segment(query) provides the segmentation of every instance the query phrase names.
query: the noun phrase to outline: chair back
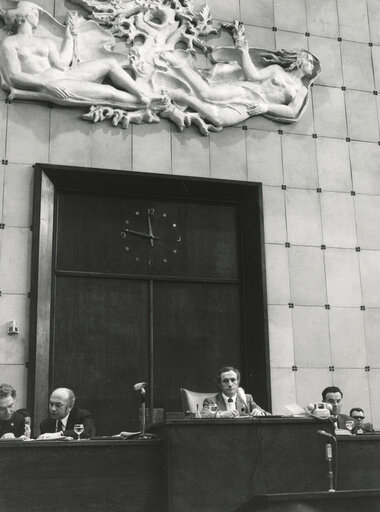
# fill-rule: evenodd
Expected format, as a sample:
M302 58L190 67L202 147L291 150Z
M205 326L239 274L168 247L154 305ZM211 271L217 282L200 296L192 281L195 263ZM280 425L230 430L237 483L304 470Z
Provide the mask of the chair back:
M212 393L200 392L191 391L182 387L180 390L181 392L183 411L185 415L189 412L194 412L198 411L200 412L203 406L203 402L205 398L209 398L214 397L217 393L216 392Z

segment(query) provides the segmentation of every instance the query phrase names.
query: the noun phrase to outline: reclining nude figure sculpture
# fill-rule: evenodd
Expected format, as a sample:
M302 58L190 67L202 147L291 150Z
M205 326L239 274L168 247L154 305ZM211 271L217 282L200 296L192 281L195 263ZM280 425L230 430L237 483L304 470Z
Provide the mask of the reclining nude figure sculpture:
M135 105L147 105L151 99L149 93L138 87L133 79L121 66L111 53L100 58L78 63L74 66L69 66L73 59L74 51L73 35L76 35L75 12L68 12L66 29L60 51L58 51L55 43L47 37L41 37L34 34L38 26L40 9L37 5L27 1L20 1L15 9L11 9L6 12L5 19L9 30L14 33L4 39L0 47L1 69L5 82L11 87L23 90L38 91L51 100L60 100L73 99L86 104L94 102L124 106ZM116 87L100 83L107 77Z
M66 26L61 25L32 1L20 0L15 8L0 12L8 32L0 44L0 72L3 88L8 90L10 99L35 99L64 105L92 107L82 118L95 122L111 119L115 126L120 123L125 128L132 122L159 122L160 118L169 118L181 130L195 123L203 135L243 121L252 116L262 115L278 122L294 122L300 118L307 105L309 87L316 78L320 70L319 60L306 50L280 50L272 51L249 47L243 23L237 22L218 26L232 33L232 46L209 47L201 38L216 32L208 7L197 13L189 0L121 0L117 5L109 0L71 0L92 13L90 21L80 18L74 10L67 13ZM211 56L211 67L200 68L197 63L195 46ZM114 34L122 40L116 53Z

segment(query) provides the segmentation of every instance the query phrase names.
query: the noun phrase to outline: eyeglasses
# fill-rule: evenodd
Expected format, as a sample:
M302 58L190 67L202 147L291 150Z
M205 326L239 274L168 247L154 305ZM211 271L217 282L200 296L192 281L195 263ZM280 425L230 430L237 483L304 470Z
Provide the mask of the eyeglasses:
M366 419L365 418L365 416L352 416L353 419L362 420Z

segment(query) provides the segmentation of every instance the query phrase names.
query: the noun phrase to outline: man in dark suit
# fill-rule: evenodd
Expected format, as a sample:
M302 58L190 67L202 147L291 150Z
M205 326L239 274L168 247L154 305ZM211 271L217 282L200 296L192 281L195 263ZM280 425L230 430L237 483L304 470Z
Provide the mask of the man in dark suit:
M65 388L57 388L51 395L49 401L49 411L50 417L42 421L40 425L41 434L38 439L53 439L60 436L77 437L77 435L74 431L74 424L84 424L84 430L80 437L89 438L95 436L95 425L91 413L83 409L80 409L74 406L75 402L75 396L72 390Z
M331 412L331 418L334 424L334 427L340 429L347 429L346 425L346 421L353 419L348 415L340 413L342 403L343 393L338 387L334 386L326 387L322 392L322 398L323 402L330 404L332 409Z
M4 383L0 385L0 438L19 438L25 435L25 417L21 414L13 410L16 399L16 390L9 384Z
M245 393L243 389L239 387L240 381L240 373L238 369L230 366L225 366L218 370L216 379L220 392L213 397L204 399L203 407L200 413L202 417L206 418L210 417L219 418L233 418L241 416L259 416L270 415L255 403L251 395Z
M365 433L368 432L374 432L373 424L369 423L364 423L364 421L365 417L363 409L359 407L355 407L350 410L350 415L355 421L354 433L359 434Z

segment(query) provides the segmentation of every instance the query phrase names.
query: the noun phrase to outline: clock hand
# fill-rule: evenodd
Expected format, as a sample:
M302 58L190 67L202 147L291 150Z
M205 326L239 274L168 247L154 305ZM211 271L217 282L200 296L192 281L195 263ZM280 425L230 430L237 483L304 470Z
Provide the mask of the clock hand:
M154 239L157 237L154 237L152 228L150 214L150 210L148 210L148 222L149 234L151 238L150 239L150 243L153 248L154 246Z
M152 234L149 234L136 231L126 228L125 227L124 231L129 233L132 234L147 238L148 238L152 241L151 242L154 240L158 240L160 239Z

